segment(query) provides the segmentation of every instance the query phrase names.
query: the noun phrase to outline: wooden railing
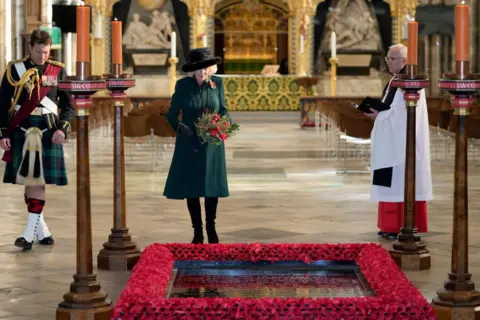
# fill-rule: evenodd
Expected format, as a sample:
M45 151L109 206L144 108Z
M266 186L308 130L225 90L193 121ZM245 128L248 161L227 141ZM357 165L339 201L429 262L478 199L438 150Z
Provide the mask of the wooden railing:
M352 107L353 103L360 104L364 97L331 97L305 96L300 99L301 107L301 116L300 123L301 127L307 127L315 125L313 116L316 111L333 120L340 130L350 136L360 138L369 138L373 125L373 120L366 116L361 112ZM455 130L455 123L453 115L453 111L448 97L427 97L428 116L430 125L454 132ZM466 128L468 136L472 138L480 138L480 110L477 99L477 107L472 108L471 112L471 116L467 119Z
M124 111L125 136L132 137L137 137L149 135L152 128L155 135L163 137L173 137L175 134L168 124L165 116L170 105L171 97L131 96L126 101ZM94 101L93 106L90 111L90 128L94 129L113 120L113 103L110 97L101 97L94 97ZM76 131L72 122L72 132Z

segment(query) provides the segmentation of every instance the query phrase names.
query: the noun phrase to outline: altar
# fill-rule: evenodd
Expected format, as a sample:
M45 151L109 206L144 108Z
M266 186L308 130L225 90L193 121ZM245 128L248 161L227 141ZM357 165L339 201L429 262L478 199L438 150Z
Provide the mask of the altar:
M305 88L298 85L296 80L302 77L290 75L284 76L243 75L227 75L223 76L226 101L230 111L296 111L300 110L300 97L306 94Z

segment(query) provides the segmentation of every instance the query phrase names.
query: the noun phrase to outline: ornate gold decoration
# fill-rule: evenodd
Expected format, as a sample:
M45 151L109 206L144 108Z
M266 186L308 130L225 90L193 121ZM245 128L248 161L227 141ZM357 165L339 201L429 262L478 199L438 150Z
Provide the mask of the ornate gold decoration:
M225 35L225 59L231 60L236 59L252 59L276 61L277 35L280 22L277 12L267 6L260 4L258 0L246 0L243 4L233 6L223 14L223 31Z
M392 37L395 43L401 43L404 37L404 33L407 25L406 20L415 16L415 12L416 8L419 3L419 0L389 0L392 18Z
M48 59L47 62L48 63L49 63L56 66L63 68L65 68L65 64L61 62L53 60Z
M323 1L324 0L288 0L288 4L291 11L302 9L311 11L315 11L316 7L319 3Z
M296 81L299 77L289 76L279 77L257 76L223 76L226 101L230 111L273 111L277 110L286 111L295 111L300 109L300 97L306 95L306 91L304 87L299 86Z
M148 11L152 11L154 10L159 9L165 5L166 1L167 0L136 0L139 5L144 9Z
M11 74L11 69L15 63L23 61L24 60L16 60L18 61L13 61L8 64L6 72L6 77L9 83L14 89L13 97L13 101L10 107L11 109L16 105L22 94L24 88L27 92L30 100L34 88L37 87L37 93L40 98L40 77L37 68L31 68L26 71L18 81L14 80Z

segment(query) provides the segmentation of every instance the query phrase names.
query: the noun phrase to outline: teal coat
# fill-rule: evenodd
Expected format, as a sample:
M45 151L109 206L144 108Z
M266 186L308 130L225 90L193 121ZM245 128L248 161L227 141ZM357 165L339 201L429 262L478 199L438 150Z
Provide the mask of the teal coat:
M219 145L203 144L195 153L192 140L199 138L197 136L188 138L177 134L174 153L163 195L170 199L178 199L208 197L229 197L227 178L225 152L224 144ZM210 78L215 82L215 88L211 87L209 83L199 86L196 80L192 77L186 77L177 81L170 108L167 114L167 119L173 129L177 132L179 112L182 112L182 122L195 132L194 122L200 117L205 109L229 116L225 101L223 79L214 76Z

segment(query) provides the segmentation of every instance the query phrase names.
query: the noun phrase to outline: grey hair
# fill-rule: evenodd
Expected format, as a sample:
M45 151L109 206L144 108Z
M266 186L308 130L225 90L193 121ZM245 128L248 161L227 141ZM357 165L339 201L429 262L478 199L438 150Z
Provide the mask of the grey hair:
M203 69L208 69L209 73L208 77L209 76L210 76L217 72L216 67L218 66L214 65L212 66L210 66ZM193 77L195 75L195 71L190 71L192 72L188 72L187 74L189 77Z
M389 47L389 50L398 50L399 53L401 58L407 59L407 53L408 49L405 45L401 44L396 44Z

